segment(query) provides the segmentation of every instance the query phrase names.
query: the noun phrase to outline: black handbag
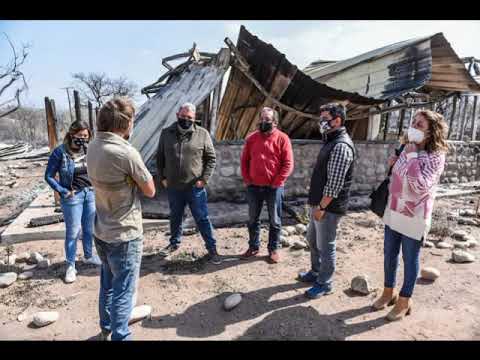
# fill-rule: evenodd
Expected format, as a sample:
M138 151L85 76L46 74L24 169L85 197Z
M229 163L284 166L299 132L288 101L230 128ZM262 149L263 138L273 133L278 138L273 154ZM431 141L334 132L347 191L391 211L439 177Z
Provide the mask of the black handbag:
M379 185L379 187L370 194L371 201L369 209L382 219L387 205L389 193L389 184L393 166L388 169L389 170L388 174L384 181ZM402 144L399 149L395 149L395 153L397 158L403 150L406 145Z

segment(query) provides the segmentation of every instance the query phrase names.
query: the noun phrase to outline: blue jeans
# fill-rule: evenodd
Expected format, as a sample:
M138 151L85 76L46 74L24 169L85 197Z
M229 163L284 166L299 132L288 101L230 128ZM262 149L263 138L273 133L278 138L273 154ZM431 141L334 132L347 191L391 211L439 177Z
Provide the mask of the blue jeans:
M250 185L247 189L247 199L249 207L249 220L248 224L249 234L249 248L258 250L260 246L260 241L259 237L260 231L260 216L264 202L266 200L269 218L269 233L268 250L273 251L277 249L280 239L281 225L282 203L284 189L283 187L273 188L266 186L260 186Z
M100 281L99 306L100 326L102 330L112 333L111 340L131 340L132 338L128 324L133 306L132 301L139 275L142 255L143 243L143 238L124 242L112 243L107 243L95 237L95 243L98 254L102 262Z
M94 191L90 188L85 188L76 193L73 197L67 198L61 197L60 201L65 223L66 233L65 246L66 260L69 265L75 265L77 242L82 230L82 240L84 255L85 258L89 258L92 256L93 230L95 215L95 196Z
M213 236L213 228L208 215L207 198L207 193L205 188L197 188L195 186L186 190L178 190L171 188L167 188L168 197L170 209L170 231L171 235L170 240L170 244L175 245L179 245L181 241L181 237L183 229L183 218L185 207L188 204L194 219L209 252L216 250L216 241Z
M307 234L306 236L310 246L311 262L311 272L318 276L316 281L317 285L331 285L336 265L336 237L337 227L341 217L341 215L326 211L323 218L319 221L314 220L313 215L313 211L310 212L310 221L307 230Z
M398 268L400 247L401 245L404 264L404 280L402 288L399 295L403 297L411 297L413 293L414 288L419 271L419 257L421 245L421 241L416 240L406 236L393 230L389 226L385 226L384 239L384 265L385 281L384 286L390 288L395 287L396 281L396 273Z

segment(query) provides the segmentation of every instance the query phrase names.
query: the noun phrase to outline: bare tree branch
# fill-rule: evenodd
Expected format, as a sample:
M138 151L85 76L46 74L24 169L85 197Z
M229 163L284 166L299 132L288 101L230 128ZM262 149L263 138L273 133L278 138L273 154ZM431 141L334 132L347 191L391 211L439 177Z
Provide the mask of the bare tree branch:
M18 54L17 50L12 42L6 33L3 33L10 46L13 56L9 62L4 66L0 67L0 81L4 82L0 87L0 99L8 89L15 89L15 96L11 99L3 102L0 106L0 108L12 102L17 101L16 105L2 113L0 111L0 118L8 115L16 111L20 106L20 94L29 88L24 75L20 68L24 63L29 53L30 45L22 43L21 54Z
M95 103L97 107L101 107L106 99L115 96L134 96L137 90L137 85L123 77L117 78L110 78L104 73L94 73L92 72L87 75L81 72L72 74L73 79L75 80L80 89L79 89L83 96L90 101Z
M12 113L13 113L19 109L21 105L20 98L21 89L17 89L16 93L15 98L11 99L3 104L7 104L16 100L17 102L17 104L11 108L10 108L3 113L0 113L0 118L4 117Z

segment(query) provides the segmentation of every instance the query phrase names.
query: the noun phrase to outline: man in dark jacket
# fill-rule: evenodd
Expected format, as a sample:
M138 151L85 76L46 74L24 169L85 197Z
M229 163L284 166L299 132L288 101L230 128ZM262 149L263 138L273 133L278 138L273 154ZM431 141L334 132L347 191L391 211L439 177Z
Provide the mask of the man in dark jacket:
M328 104L320 107L320 117L319 130L324 135L325 143L319 153L311 179L308 202L311 208L310 221L307 232L307 238L309 242L311 251L311 271L299 273L299 280L313 283L313 287L306 291L305 296L312 299L332 292L332 278L335 270L336 252L336 236L337 226L341 216L345 214L348 206L356 153L354 145L344 126L346 118L345 109L341 104Z
M178 121L162 131L160 137L157 158L158 175L162 185L167 189L170 209L170 244L161 251L162 255L167 256L178 250L182 233L182 222L185 206L188 204L208 251L210 261L215 264L219 264L220 262L216 248L216 242L212 234L213 230L208 214L206 185L215 168L216 158L214 147L208 131L195 124L195 118L196 106L190 103L184 103L177 113Z

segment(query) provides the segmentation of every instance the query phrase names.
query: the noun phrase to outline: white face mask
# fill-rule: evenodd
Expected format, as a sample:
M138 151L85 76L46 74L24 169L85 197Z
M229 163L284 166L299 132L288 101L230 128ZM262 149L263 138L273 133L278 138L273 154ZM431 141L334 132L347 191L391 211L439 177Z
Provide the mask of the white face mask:
M424 132L415 128L411 127L408 130L407 136L409 141L417 144L421 143L425 138L425 136Z

